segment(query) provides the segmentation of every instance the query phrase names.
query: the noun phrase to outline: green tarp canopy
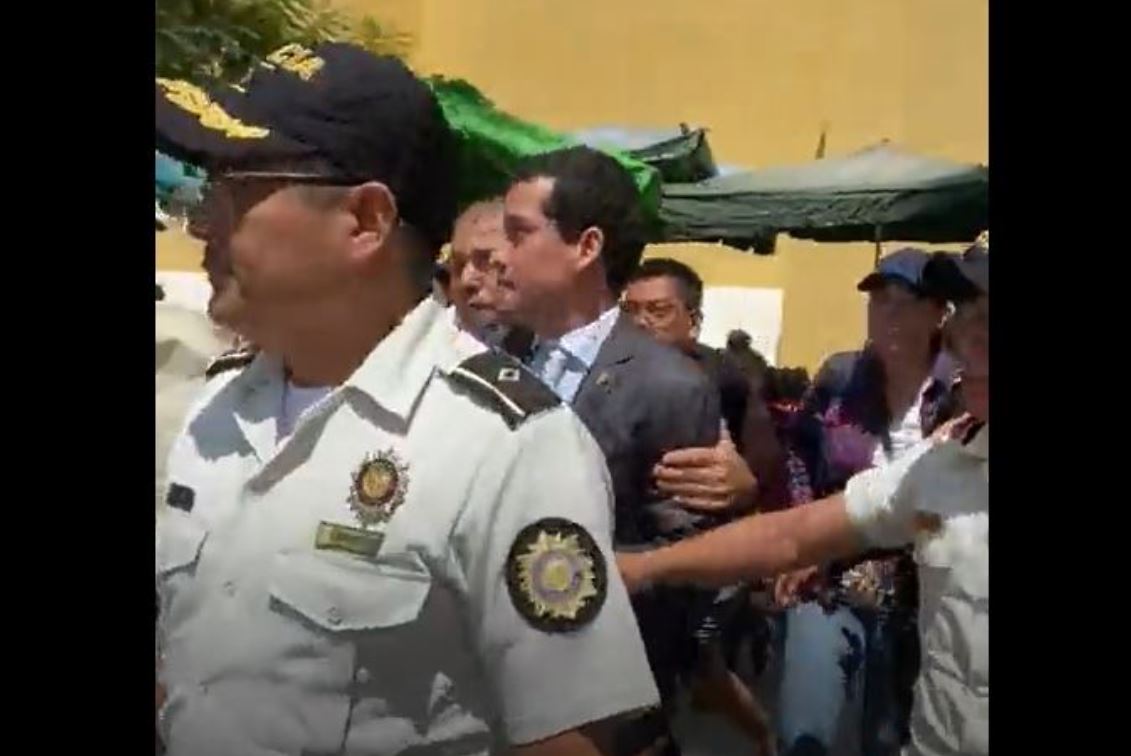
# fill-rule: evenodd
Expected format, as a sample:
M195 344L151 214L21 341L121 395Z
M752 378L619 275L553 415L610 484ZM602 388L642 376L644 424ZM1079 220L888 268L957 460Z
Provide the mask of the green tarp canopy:
M660 212L666 241L720 241L741 248L751 247L782 231L796 237L825 241L863 241L894 240L938 243L971 241L988 226L988 168L917 156L885 143L845 157L821 159L808 164L735 173L694 183L665 183Z
M580 143L577 139L501 111L471 84L462 80L433 77L428 82L459 142L460 178L459 196L461 205L502 193L507 189L514 168L523 158ZM661 191L661 175L656 169L620 150L605 148L606 152L618 160L632 175L642 198L645 213L653 220L657 220Z
M601 126L573 132L571 136L583 143L596 148L622 152L656 169L665 183L682 182L695 182L716 176L719 172L710 149L704 128L691 128L682 124L677 128L655 129L630 128L615 126Z

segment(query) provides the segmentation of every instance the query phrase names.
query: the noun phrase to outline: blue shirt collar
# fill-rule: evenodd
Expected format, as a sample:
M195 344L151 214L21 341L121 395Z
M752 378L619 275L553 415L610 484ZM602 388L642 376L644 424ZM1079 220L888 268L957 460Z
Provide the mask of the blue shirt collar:
M600 315L596 320L567 333L555 341L558 346L583 363L587 368L591 368L602 346L612 332L620 313L620 306L614 306Z

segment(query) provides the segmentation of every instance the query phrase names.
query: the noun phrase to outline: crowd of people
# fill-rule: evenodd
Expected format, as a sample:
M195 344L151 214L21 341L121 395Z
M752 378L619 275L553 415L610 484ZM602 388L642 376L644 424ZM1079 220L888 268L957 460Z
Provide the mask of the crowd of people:
M157 134L162 151L208 169L210 183L189 229L204 241L212 320L241 341L204 371L183 360L160 425L179 428L158 451L157 592L157 725L159 746L171 754L357 753L679 754L673 722L686 692L695 707L727 719L759 754L988 754L988 240L960 256L909 248L887 255L856 287L867 296L867 341L859 350L830 357L816 373L769 367L740 331L720 350L699 343L704 283L690 266L669 258L642 259L647 235L635 184L615 159L585 146L561 149L523 161L504 193L456 210L454 142L431 92L401 62L332 42L256 69L240 92L209 93L185 82L157 81ZM781 672L776 701L761 701L752 680L773 660Z

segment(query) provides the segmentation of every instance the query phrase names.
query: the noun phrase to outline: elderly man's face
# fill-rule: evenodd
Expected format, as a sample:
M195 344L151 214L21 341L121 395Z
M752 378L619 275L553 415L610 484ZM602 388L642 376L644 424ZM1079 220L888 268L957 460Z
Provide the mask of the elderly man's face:
M499 273L508 243L503 230L503 212L501 206L492 206L484 209L472 209L458 220L454 230L448 267L451 278L450 297L462 323L475 329L479 329L506 322L514 307L514 289L500 284Z

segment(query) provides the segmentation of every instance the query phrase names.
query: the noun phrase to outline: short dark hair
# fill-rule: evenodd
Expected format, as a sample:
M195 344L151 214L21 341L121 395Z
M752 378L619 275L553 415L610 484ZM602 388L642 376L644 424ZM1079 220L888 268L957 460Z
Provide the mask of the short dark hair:
M542 209L547 218L552 219L566 242L574 243L587 228L598 227L605 238L600 254L609 288L618 295L639 262L646 242L646 227L641 209L640 196L630 173L609 155L585 146L577 146L557 150L528 158L517 167L514 178L516 183L543 178L553 179L553 188Z
M671 277L678 283L682 301L689 312L697 313L701 310L703 295L703 282L700 276L689 266L679 261L669 258L651 258L641 263L632 273L628 279L628 283L660 277Z

